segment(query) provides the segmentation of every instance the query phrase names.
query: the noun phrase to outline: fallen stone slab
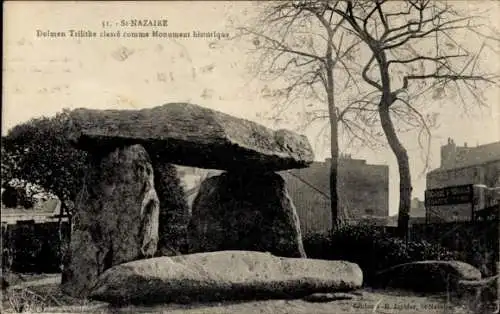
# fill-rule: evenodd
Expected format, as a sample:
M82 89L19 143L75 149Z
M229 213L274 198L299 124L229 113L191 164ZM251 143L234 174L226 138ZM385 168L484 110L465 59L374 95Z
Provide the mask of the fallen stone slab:
M493 300L495 296L498 296L498 291L500 274L495 276L493 276L479 280L458 280L458 290L457 292L459 297L467 296L467 295L476 297L477 298L483 297L483 295L489 296Z
M193 253L232 250L255 251L268 252L275 255L285 257L306 257L302 237L299 218L294 205L289 195L282 177L274 172L263 173L259 172L237 171L239 172L227 172L220 175L211 177L203 181L192 207L192 215L188 230L189 253Z
M219 251L221 252L201 253L169 257L160 257L135 261L119 265L109 269L101 275L91 295L92 299L118 304L179 302L183 303L190 302L261 299L269 299L278 298L282 299L299 298L318 292L342 292L357 289L362 285L363 275L358 265L351 262L277 257L267 253L244 251Z
M481 274L479 270L470 264L458 261L447 261L429 260L427 261L421 261L397 265L376 274L374 281L374 285L384 287L402 288L422 292L437 292L456 291L460 280L477 280L481 279Z
M337 292L333 293L314 293L303 298L303 300L308 302L315 303L322 303L343 300L347 300L358 299L361 297L360 296L349 293L343 292Z
M314 156L309 142L306 137L287 130L272 130L260 124L192 104L184 103L173 103L148 109L134 110L103 110L77 109L71 112L71 121L68 131L69 138L82 150L99 150L104 146L117 146L135 144L142 144L150 154L160 154L169 163L203 168L216 169L264 168L268 170L282 170L307 167L313 160Z

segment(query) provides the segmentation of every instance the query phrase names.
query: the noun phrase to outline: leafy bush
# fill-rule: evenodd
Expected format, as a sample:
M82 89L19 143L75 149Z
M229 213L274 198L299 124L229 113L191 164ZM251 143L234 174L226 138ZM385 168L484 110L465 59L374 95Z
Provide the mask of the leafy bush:
M41 187L46 191L55 194L62 201L62 207L71 211L77 194L80 189L87 165L87 153L73 147L66 135L70 119L69 111L65 110L52 117L43 117L34 119L16 126L9 130L7 136L2 136L2 183L8 182L15 178L27 181ZM32 187L26 186L26 192L32 191Z
M9 208L16 208L18 204L18 198L19 198L18 194L19 194L17 189L7 186L9 187L6 187L4 192L3 192L1 197L3 205Z
M394 237L384 231L383 228L371 226L344 226L327 235L306 235L304 238L304 245L308 257L333 260L347 260L358 264L363 271L365 279L364 282L369 284L376 273L383 270L396 265L415 261L426 260L449 260L454 259L454 254L445 248L438 245L431 244L425 241L405 241L399 238Z

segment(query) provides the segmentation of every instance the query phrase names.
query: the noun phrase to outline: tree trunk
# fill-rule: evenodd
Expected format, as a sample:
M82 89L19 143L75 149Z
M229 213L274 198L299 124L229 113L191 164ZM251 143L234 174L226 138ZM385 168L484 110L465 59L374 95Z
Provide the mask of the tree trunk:
M332 228L335 229L340 225L341 221L341 217L339 216L338 203L338 192L337 188L338 186L337 182L338 172L338 154L339 156L337 131L338 127L336 117L330 118L331 138L331 154L330 177L330 188L331 204L332 224Z
M63 261L65 252L64 251L64 247L63 242L64 240L62 226L62 219L64 212L64 202L61 201L59 213L58 222L58 230L59 244L60 264L60 268L62 272L63 268Z
M409 214L411 203L411 192L412 194L411 178L409 166L409 158L406 150L399 140L389 113L389 107L386 103L379 106L379 115L381 120L381 124L389 144L397 160L400 179L399 186L400 196L398 214L398 227L397 232L400 237L406 237L408 233L409 218Z
M61 275L62 273L61 283L66 283L67 279L64 269L69 266L70 258L70 243L71 239L72 219L72 215L70 210L66 203L62 201L59 220L59 237L60 241ZM63 216L65 212L68 220L67 224L68 224L66 231L68 233L67 237L64 236L63 227Z
M412 194L411 178L409 166L409 158L406 150L400 141L394 128L392 120L390 116L389 108L395 101L395 97L391 91L391 82L389 72L389 65L385 52L376 46L372 46L372 50L378 63L380 71L382 87L382 97L378 109L382 127L389 144L397 160L400 180L399 185L400 196L399 199L397 234L402 238L407 238L408 234L409 217L409 213L411 205L411 192Z
M338 127L337 114L335 105L333 72L334 64L331 55L332 51L329 51L326 64L327 76L327 97L329 113L330 133L331 164L330 165L330 188L331 210L332 230L335 230L341 224L341 219L339 215L337 182L338 170L338 158L339 154L338 139Z

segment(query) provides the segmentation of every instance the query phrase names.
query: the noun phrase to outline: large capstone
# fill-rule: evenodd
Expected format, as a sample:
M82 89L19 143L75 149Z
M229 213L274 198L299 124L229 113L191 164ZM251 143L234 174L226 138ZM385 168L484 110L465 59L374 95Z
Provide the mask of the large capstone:
M189 228L189 240L190 252L205 252L227 250L267 251L278 256L289 257L306 257L303 245L299 219L292 201L289 196L283 178L274 172L261 173L241 172L226 172L221 175L208 178L201 184L198 194L193 203L192 210L192 216Z
M76 109L71 114L70 137L79 148L86 150L99 150L103 147L115 147L121 145L142 144L148 152L163 155L164 162L203 168L229 170L255 168L275 171L296 168L303 168L312 163L314 156L309 142L306 137L287 130L274 131L256 123L192 104L182 103L173 103L149 109L135 110L102 110Z
M91 298L119 305L134 303L196 302L205 301L244 300L278 298L282 299L299 298L315 293L327 293L347 291L360 288L363 281L363 273L358 265L345 261L332 261L313 259L281 258L262 252L226 251L218 252L191 254L179 256L153 258L122 264L109 269L101 275L96 286L91 294Z
M154 187L154 176L149 156L143 147L139 145L134 145L93 154L83 187L77 200L76 207L77 211L73 217L70 250L70 261L68 267L64 269L64 280L62 284L64 292L77 297L85 297L93 287L98 276L112 266L146 257L152 257L156 252L158 237L158 225L159 203Z

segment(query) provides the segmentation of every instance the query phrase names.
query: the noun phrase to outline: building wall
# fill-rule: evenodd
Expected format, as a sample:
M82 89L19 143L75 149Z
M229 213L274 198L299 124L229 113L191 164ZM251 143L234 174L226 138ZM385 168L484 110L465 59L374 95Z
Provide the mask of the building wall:
M479 165L452 169L446 169L432 172L427 175L427 189L441 188L450 186L472 184L479 185L483 185L487 187L500 187L500 160ZM437 219L431 219L431 221L467 221L472 218L472 204L459 204L457 205L450 205L438 206L427 208L431 217L437 216ZM492 200L487 199L491 196L487 191L479 187L474 188L475 201L474 210L479 210L491 204Z
M387 217L389 213L389 167L384 165L369 165L363 160L344 158L339 161L339 171L338 175L339 185L339 206L342 210L340 216L347 220L358 220L366 216L377 216ZM295 204L301 225L304 234L311 233L324 233L331 229L330 188L330 159L323 162L315 162L307 168L280 172L285 180L291 197Z
M494 161L500 159L500 142L496 142L483 145L479 145L474 147L469 147L466 142L463 146L457 146L453 140L450 137L447 144L441 147L441 162L440 169L445 169L458 168L468 166L478 165Z
M500 186L500 142L475 147L457 146L450 138L447 145L442 146L441 151L441 167L428 173L427 176L426 188L431 189L470 184L481 185L491 188ZM471 219L472 215L472 204L460 204L458 205L449 205L426 208L431 218L430 222L445 221L466 221ZM475 210L481 209L488 205L488 192L480 188L475 188L474 192L476 200Z
M339 180L340 185L339 189L341 205L347 209L350 217L355 219L364 215L381 216L389 216L389 170L388 166L382 165L371 165L355 160L345 160L340 163L339 172Z
M331 228L331 217L330 200L328 195L313 188L314 184L308 185L304 183L301 175L296 175L285 171L280 174L285 180L289 194L296 208L299 219L301 230L303 235L314 233L317 234L326 234Z
M363 160L343 158L339 162L339 177L340 185L339 189L340 206L345 209L343 219L359 219L366 215L380 216L387 217L389 212L389 167L384 165L369 165ZM330 160L323 162L315 162L307 168L278 172L284 179L299 216L301 227L303 233L327 233L331 228L330 189ZM219 174L220 171L200 169L194 169L190 167L178 167L179 175L187 194L187 200L190 206L197 194L197 187L192 187L191 181L200 183L206 177ZM190 180L193 178L199 178L199 180Z

